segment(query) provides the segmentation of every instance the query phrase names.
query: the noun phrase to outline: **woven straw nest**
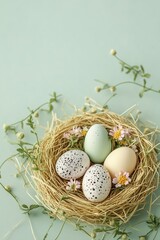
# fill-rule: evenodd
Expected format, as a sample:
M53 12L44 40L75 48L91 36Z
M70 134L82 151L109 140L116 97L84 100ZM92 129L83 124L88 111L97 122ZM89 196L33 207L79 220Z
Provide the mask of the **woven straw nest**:
M116 114L109 112L107 112L93 114L89 113L84 113L81 115L77 115L63 122L57 121L56 125L53 130L46 134L40 145L37 156L40 171L32 171L32 178L39 197L44 206L46 206L52 216L56 216L61 219L65 216L69 219L75 219L84 221L91 224L108 224L110 219L118 219L127 222L139 207L143 207L147 196L157 188L158 182L158 166L156 153L153 145L137 127L131 122L125 118ZM55 171L55 164L57 160L62 154L68 150L68 142L63 138L63 134L72 129L73 126L87 126L89 127L97 123L103 124L107 129L111 129L116 125L120 125L131 130L132 136L138 138L138 162L136 168L131 177L133 181L122 190L112 188L112 189L109 195L103 202L95 203L88 201L84 196L82 190L74 192L68 192L66 189L66 181L60 178Z

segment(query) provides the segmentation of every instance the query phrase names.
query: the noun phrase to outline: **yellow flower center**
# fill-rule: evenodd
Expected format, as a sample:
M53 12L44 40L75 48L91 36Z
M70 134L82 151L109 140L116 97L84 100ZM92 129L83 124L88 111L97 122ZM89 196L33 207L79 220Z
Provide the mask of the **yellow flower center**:
M113 138L115 139L119 139L119 138L121 135L121 130L116 130L118 131L114 132Z
M118 177L118 183L122 185L125 185L125 183L127 180L126 176L122 175Z
M81 134L83 135L81 136L86 136L87 132L86 130L82 130Z

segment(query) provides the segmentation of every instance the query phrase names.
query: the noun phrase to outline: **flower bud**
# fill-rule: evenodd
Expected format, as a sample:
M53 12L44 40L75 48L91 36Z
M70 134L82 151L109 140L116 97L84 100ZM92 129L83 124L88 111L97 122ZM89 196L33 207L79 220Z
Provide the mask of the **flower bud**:
M22 132L18 132L16 135L19 140L23 139L24 137L24 133Z
M7 185L6 187L5 185L5 189L7 192L11 192L12 191L11 186Z
M115 49L111 49L110 52L111 55L114 56L117 54L116 50Z
M96 88L95 86L95 91L98 92L99 92L103 89L101 87L97 86Z
M141 236L140 235L139 240L146 240L146 237L145 236Z
M87 101L91 100L90 99L90 98L86 96L85 99Z
M33 116L36 118L40 117L39 116L39 114L36 110L36 112L34 112Z
M93 231L90 235L92 239L95 239L96 237L96 232Z
M10 131L10 126L6 124L3 124L3 129L6 133L9 129Z
M127 234L124 233L121 237L121 240L127 240L128 238Z
M116 87L114 86L113 86L109 88L111 92L115 92L116 91Z

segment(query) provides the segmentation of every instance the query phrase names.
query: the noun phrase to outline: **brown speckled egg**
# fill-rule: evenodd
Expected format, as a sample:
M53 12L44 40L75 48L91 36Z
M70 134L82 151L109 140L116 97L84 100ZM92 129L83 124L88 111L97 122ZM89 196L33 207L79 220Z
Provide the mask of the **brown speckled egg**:
M67 180L72 179L77 179L83 176L90 165L90 160L87 154L84 152L80 150L70 150L66 152L59 157L56 163L56 171L58 175L62 178Z
M96 202L100 202L106 199L110 192L111 188L111 178L109 172L103 168L103 165L99 164L94 164L96 165L92 165L86 172L83 178L82 186L83 192L85 196L89 201Z

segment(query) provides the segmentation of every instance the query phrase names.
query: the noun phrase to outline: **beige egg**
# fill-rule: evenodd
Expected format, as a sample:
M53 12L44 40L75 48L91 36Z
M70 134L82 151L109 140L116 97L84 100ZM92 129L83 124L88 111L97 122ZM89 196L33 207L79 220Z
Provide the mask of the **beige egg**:
M112 178L114 178L116 174L122 171L127 172L129 172L129 174L132 174L136 166L137 161L137 157L133 149L132 149L128 147L121 147L112 151L107 157L104 162L104 168L108 170Z

